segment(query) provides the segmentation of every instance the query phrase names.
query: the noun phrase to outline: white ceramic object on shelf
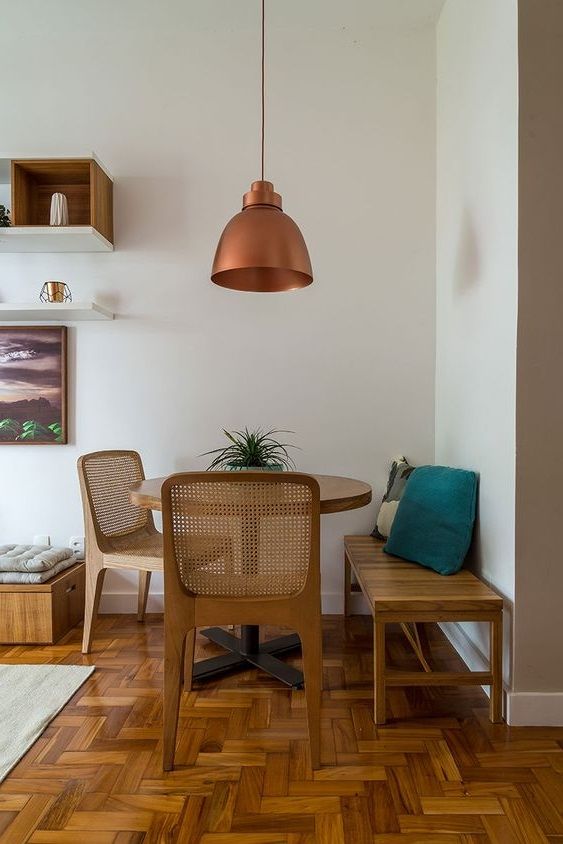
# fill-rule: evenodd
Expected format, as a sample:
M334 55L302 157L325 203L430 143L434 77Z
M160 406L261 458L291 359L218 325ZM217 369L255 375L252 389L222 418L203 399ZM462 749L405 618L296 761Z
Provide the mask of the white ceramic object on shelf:
M62 193L56 193L52 194L50 212L50 226L68 226L68 206L67 197Z

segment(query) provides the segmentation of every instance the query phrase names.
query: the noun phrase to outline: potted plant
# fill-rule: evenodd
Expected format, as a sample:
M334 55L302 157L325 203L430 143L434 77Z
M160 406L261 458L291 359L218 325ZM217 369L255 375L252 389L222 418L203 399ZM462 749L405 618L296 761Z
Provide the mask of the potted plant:
M276 471L291 470L295 468L295 463L286 449L296 447L288 443L282 443L275 439L272 435L291 432L273 429L266 431L260 428L249 431L246 427L241 431L223 431L229 442L225 447L210 451L201 456L215 455L207 470L227 469L233 471L251 470L256 471Z
M8 209L4 205L0 204L0 227L10 227L11 223L9 215L10 213Z

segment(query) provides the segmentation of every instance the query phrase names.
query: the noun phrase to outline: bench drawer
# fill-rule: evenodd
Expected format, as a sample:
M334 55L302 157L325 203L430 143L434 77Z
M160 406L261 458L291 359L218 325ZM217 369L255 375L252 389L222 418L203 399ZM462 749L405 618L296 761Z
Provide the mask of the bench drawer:
M0 644L53 644L79 623L83 619L84 609L85 567L84 563L78 563L44 584L0 584Z

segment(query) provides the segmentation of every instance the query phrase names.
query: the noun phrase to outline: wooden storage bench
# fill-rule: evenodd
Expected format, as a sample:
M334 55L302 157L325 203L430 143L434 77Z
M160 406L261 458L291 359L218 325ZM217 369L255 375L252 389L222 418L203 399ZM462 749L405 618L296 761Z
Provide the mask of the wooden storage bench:
M54 643L83 619L84 605L85 563L78 563L43 584L0 584L0 644L33 644Z
M350 575L353 570L361 590L369 603L374 622L374 719L377 724L385 724L385 694L387 686L490 685L490 719L494 722L502 721L502 646L503 638L502 615L503 599L470 572L463 570L454 575L444 576L421 566L383 553L384 543L369 536L347 536L345 542L345 615L349 615ZM385 668L385 624L391 622L439 622L443 621L485 621L490 623L491 635L490 670L481 672L433 672L429 666L421 672L392 671Z

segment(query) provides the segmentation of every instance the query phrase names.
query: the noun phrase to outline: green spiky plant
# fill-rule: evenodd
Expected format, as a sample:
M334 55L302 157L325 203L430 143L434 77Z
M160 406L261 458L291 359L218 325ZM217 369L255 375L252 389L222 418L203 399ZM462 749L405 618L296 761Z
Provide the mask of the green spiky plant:
M50 431L40 423L32 420L29 420L22 423L22 431L17 438L20 441L29 441L51 439Z
M9 210L4 205L0 204L0 227L7 227L11 226L11 223L9 215L10 214Z
M5 418L0 420L0 441L15 442L13 441L26 442L32 442L36 441L45 442L53 441L57 443L63 443L63 430L60 422L56 421L47 426L33 420L28 420L22 423L10 418Z
M5 440L16 440L21 430L21 426L19 422L10 418L5 418L0 420L0 439Z
M216 455L209 465L208 470L226 469L237 470L248 468L276 471L294 469L296 465L286 449L297 447L289 443L282 443L275 439L273 435L294 432L275 429L265 431L260 428L250 431L246 427L241 431L223 431L229 442L225 447L207 452L200 456Z

